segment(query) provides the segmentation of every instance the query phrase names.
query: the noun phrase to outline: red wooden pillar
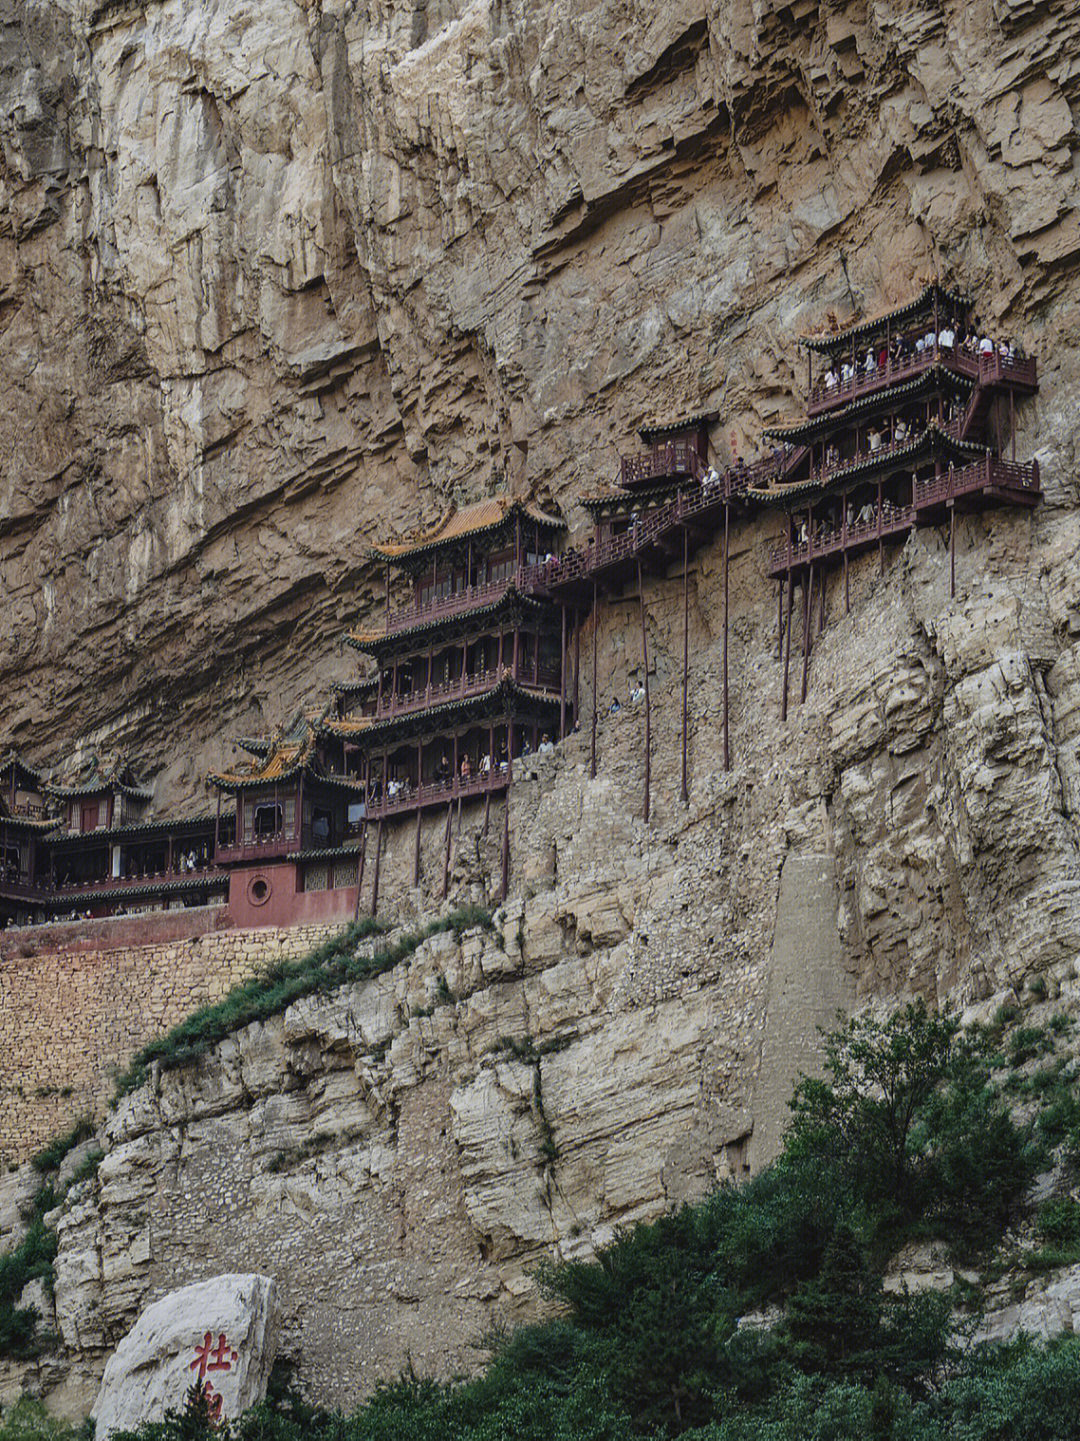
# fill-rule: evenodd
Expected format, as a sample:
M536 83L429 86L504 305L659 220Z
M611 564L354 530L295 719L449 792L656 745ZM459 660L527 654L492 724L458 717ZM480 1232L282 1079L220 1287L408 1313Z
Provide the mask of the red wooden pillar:
M877 523L879 558L879 573L884 576L884 560L882 531L883 519L883 506L882 483L879 479L877 486Z
M950 526L949 542L950 550L950 597L955 599L955 502L950 499L948 503L949 508Z
M722 662L723 666L723 763L725 772L730 769L729 728L729 671L728 666L729 636L729 505L725 501L724 512L724 561L723 566L724 588L724 625Z
M382 834L383 822L380 817L376 830L373 887L372 896L371 915L376 917L377 911L382 843Z
M784 647L781 722L785 722L787 718L792 621L793 617L793 604L794 576L790 562L791 552L789 545L789 562L787 570L787 590L786 621L783 640Z
M807 697L808 679L808 671L811 643L814 572L813 562L811 561L808 568L808 575L806 584L804 588L804 634L801 703L805 703Z
M362 889L364 876L367 833L367 821L366 816L361 820L361 828L358 865L356 900L354 910L354 920L358 920L360 910Z
M559 735L560 741L564 739L566 734L567 650L567 614L565 604L561 608L561 652L560 675L560 726Z
M573 707L573 717L575 726L579 722L580 710L580 644L582 619L580 611L575 606L574 617L574 643L575 647L574 662Z
M448 802L445 832L444 866L442 882L442 898L445 899L448 893L452 838L452 826L454 806L452 796Z
M642 644L642 659L644 675L645 710L644 802L643 817L647 823L650 818L651 764L651 715L647 639L641 562L639 557L637 561L637 575L639 590L639 610Z
M684 525L683 530L683 612L684 628L682 692L682 738L681 799L684 804L688 804L688 531ZM728 509L725 504L725 516Z
M596 773L597 708L598 701L597 688L598 612L598 587L594 579L593 586L592 627L592 703L591 736L590 777L595 779Z

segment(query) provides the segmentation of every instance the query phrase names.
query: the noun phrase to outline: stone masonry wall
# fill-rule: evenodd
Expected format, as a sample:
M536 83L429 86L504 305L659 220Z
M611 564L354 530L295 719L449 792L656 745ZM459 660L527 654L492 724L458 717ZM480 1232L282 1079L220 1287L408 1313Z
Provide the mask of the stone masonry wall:
M30 955L11 955L0 964L0 1164L27 1159L54 1136L70 1128L74 1115L102 1116L111 1093L111 1077L145 1043L276 959L301 955L338 929L332 925L246 931L221 930L153 944L87 951L78 949L76 941Z

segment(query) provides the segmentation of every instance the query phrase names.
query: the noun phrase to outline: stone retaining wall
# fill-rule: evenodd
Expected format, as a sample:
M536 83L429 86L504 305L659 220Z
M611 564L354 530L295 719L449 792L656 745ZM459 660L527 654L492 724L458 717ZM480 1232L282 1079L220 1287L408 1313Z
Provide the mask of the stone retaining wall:
M77 925L63 941L54 936L47 950L40 940L22 948L32 954L10 954L0 962L0 1164L26 1159L83 1113L101 1117L112 1093L112 1072L123 1068L140 1047L200 1007L223 997L229 989L274 960L302 955L340 928L335 923L278 929L201 931L194 918L186 938L86 951Z

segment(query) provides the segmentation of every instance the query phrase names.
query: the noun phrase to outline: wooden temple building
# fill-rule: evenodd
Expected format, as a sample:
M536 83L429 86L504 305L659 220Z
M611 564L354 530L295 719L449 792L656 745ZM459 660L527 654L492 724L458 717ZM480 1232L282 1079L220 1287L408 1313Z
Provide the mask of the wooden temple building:
M814 631L825 626L827 578L836 574L846 610L850 605L849 568L855 558L875 551L883 571L886 551L922 525L946 528L954 593L956 513L1000 506L1032 507L1040 497L1038 466L1015 458L1015 405L1037 389L1036 364L1011 345L975 333L969 304L936 283L885 315L804 340L808 357L806 413L800 421L765 432L770 448L750 464L734 457L720 470L710 459L711 412L640 432L645 451L622 460L615 486L582 502L593 527L582 546L563 549L564 521L531 502L498 496L452 512L432 528L403 541L370 547L386 574L382 621L345 637L365 663L357 678L335 684L327 706L272 737L239 741L250 760L208 777L219 794L217 813L183 820L149 818L149 795L127 768L101 762L52 786L13 754L0 763L0 923L53 912L108 914L118 909L226 901L233 924L251 926L344 918L377 907L386 828L399 822L413 825L412 884L420 885L424 820L442 823L441 893L448 891L453 817L481 802L486 835L494 802L502 808L502 895L509 885L511 789L516 759L554 747L578 723L582 622L628 584L636 585L642 635L644 819L650 809L651 713L644 576L682 570L682 797L687 798L690 553L722 535L722 652L717 684L722 701L723 764L729 767L728 566L731 526L772 509L783 516L784 538L765 558L765 573L777 582L783 718L787 716L793 633L805 700ZM597 630L592 626L590 767L597 772ZM394 607L395 572L408 590L407 603Z

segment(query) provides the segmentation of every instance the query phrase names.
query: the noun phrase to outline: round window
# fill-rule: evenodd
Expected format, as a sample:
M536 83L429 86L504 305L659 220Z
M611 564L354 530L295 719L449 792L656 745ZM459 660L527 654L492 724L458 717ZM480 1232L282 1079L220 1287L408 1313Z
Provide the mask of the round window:
M270 897L272 888L268 879L260 874L251 878L247 886L248 900L255 905L263 905Z

